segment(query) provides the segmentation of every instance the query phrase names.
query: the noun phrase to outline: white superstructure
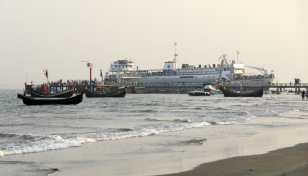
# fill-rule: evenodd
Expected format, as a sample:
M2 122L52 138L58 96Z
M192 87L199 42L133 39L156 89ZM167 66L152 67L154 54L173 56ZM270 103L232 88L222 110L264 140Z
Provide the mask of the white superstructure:
M112 72L117 72L128 71L132 71L133 69L134 62L130 60L124 59L126 60L121 60L115 61L112 63L111 63L109 71Z
M222 59L225 64L208 64L203 66L200 64L197 66L186 64L182 64L182 68L176 68L176 58L177 54L175 52L173 61L165 62L162 69L141 70L137 68L133 68L134 61L128 60L119 60L114 62L110 64L109 74L107 71L105 78L109 79L109 81L121 82L150 83L148 84L167 83L217 83L219 79L220 73L222 77L221 82L227 82L230 84L239 84L244 86L249 84L262 85L267 86L273 83L275 78L274 77L273 70L271 74L267 74L267 70L261 68L246 66L242 63L237 63L233 60L230 64L225 55L221 56L218 61L219 63ZM255 69L262 73L253 75L245 73L245 67Z
M220 74L220 69L222 69L222 82L230 82L230 79L232 84L243 84L241 85L250 84L253 82L260 85L268 85L274 81L274 75L269 73L269 76L265 70L262 75L251 75L245 74L245 65L241 63L233 63L233 68L232 79L231 76L232 64L228 63L224 64L222 68L220 64L207 65L201 66L195 66L187 64L182 64L182 68L178 69L175 68L175 61L169 61L164 63L163 69L147 70L132 69L133 61L123 62L120 60L112 63L108 74L116 77L116 81L125 82L150 83L184 83L203 83L207 82L209 83L213 83L217 82ZM226 59L224 55L222 59Z

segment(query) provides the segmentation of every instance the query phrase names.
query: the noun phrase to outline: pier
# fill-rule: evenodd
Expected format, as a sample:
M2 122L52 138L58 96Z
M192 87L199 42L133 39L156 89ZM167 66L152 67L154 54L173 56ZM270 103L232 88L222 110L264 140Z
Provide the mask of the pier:
M111 84L106 82L105 84L94 83L90 86L89 84L62 84L64 83L56 84L51 84L50 87L51 92L56 92L65 90L69 88L74 85L74 93L78 93L82 92L85 88L90 89L95 92L102 93L116 91L120 87L127 86L132 93L141 94L158 93L169 94L182 94L192 90L201 89L204 87L204 83L161 83L157 84L139 83L115 83ZM223 87L230 88L237 88L243 91L249 91L253 89L256 89L264 87L265 88L273 89L278 92L282 92L284 88L285 89L294 89L294 93L298 93L302 90L308 90L308 83L280 83L265 85L260 85L257 83L241 85L243 84L231 84L227 82L226 83L222 83ZM40 88L42 86L46 86L46 84L41 85L32 85L33 88L36 89Z
M260 88L264 87L265 88L276 89L277 92L282 92L284 88L285 89L295 89L294 91L295 93L299 93L300 91L304 89L308 90L308 83L276 83L270 84L267 86L261 86L256 83L257 84L248 84L244 85L236 84L231 84L226 83L224 86L224 87L233 88L240 88L244 91L254 88Z

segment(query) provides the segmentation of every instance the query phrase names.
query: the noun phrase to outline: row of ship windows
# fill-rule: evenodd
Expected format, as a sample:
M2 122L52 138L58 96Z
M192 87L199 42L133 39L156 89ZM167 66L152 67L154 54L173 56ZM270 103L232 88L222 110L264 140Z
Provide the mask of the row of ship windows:
M207 76L207 78L211 78L211 77L215 78L215 76ZM162 79L160 78L153 78L156 79ZM148 78L142 78L145 79L150 79ZM196 78L197 78L197 76L193 77ZM203 78L206 78L204 75ZM165 77L161 78L164 79L164 78ZM203 77L198 77L201 78Z
M230 71L231 70L231 68L224 68L224 71ZM235 70L243 70L243 68L235 68ZM220 69L215 69L215 71L220 71ZM198 70L198 71L204 71L204 70ZM185 70L184 72L186 72ZM205 70L205 71L207 71Z
M122 67L122 68L126 67L127 69L127 67L132 68L132 65L128 65L130 66L126 65L124 66L123 64ZM116 65L112 67L118 68L118 65ZM121 66L121 65L119 65L119 69Z
M122 64L122 68L126 67L127 69L127 67L132 68L132 65L128 65L130 66L126 65L125 66L123 65ZM230 71L230 68L224 68L224 71ZM243 68L235 68L235 70L243 70ZM116 65L112 67L118 68L118 66ZM216 69L214 70L218 71L221 69ZM119 69L121 67L119 64Z

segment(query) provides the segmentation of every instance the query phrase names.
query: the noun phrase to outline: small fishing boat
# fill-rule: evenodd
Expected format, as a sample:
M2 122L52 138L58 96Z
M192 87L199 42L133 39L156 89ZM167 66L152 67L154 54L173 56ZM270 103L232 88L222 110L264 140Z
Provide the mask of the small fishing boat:
M203 84L205 85L203 89L204 89L204 92L211 92L212 95L217 94L222 94L222 92L218 89L212 85L210 84Z
M126 88L128 87L123 87L119 88L119 91L118 91L104 94L91 92L92 91L85 90L86 97L91 98L97 98L112 97L125 97L126 93Z
M235 92L232 90L228 90L223 87L218 88L224 93L224 97L261 97L263 96L263 92L264 88L262 87L261 89L254 91L250 92L240 93Z
M83 101L83 96L84 90L82 93L73 97L61 99L36 99L32 97L19 94L18 94L17 98L18 98L22 99L24 104L29 105L51 105L58 104L67 105L74 104L78 104Z
M74 84L72 87L66 90L54 93L49 93L51 92L45 93L41 93L37 92L32 89L29 89L31 93L31 97L44 98L64 98L71 97L73 94Z
M189 96L211 96L211 93L210 92L206 92L197 90L195 91L191 91L187 93Z

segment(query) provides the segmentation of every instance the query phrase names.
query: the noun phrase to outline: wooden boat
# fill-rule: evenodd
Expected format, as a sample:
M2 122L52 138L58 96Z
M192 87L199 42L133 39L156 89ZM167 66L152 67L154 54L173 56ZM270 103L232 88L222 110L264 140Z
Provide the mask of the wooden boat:
M211 96L211 93L210 92L198 91L191 91L187 93L189 96Z
M60 92L52 93L41 93L37 92L32 89L30 89L31 95L31 97L44 98L65 98L70 97L74 94L73 93L74 86L72 86L72 87L66 90Z
M237 93L231 90L228 90L223 87L218 88L224 93L224 97L261 97L263 96L263 92L264 88L262 87L261 89L254 91L246 93Z
M132 89L129 87L127 87L126 94L132 94Z
M126 93L126 88L128 87L125 87L123 88L118 91L104 94L95 93L87 90L85 90L86 97L91 98L97 98L112 97L125 97Z
M25 95L18 94L17 98L18 98L22 99L24 104L29 105L49 105L60 104L65 105L76 104L80 104L78 103L82 102L84 90L82 93L73 97L62 99L37 99L27 96L23 96Z

